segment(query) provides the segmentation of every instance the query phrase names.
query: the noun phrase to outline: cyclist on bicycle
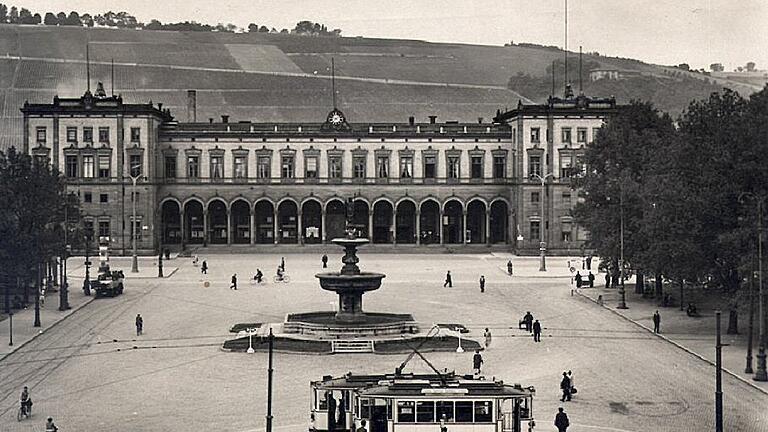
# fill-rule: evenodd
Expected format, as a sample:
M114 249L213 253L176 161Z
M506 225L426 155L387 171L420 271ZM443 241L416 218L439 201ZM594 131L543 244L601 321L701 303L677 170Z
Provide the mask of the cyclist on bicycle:
M257 269L257 271L255 275L254 274L254 279L257 283L261 283L262 282L263 274L260 269Z
M46 424L46 432L57 432L58 430L57 426L54 424L53 419L52 417L48 417Z
M20 397L20 401L22 412L23 414L28 416L29 414L32 403L29 393L29 390L27 386L24 386Z

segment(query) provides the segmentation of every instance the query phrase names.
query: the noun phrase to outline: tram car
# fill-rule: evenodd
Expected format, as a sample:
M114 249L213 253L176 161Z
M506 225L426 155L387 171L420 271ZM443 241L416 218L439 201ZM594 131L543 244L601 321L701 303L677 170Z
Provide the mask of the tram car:
M311 382L311 421L318 432L333 432L354 431L365 419L368 432L532 432L534 427L533 406L534 388L506 384L500 380L470 375L460 375L451 372L421 375L405 374L357 375L349 373L341 377L324 376L322 380Z

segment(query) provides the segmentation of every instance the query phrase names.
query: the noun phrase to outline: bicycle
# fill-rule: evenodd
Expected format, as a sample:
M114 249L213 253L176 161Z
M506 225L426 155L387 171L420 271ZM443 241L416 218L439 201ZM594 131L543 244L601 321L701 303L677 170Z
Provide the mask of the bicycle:
M275 283L280 283L280 282L284 283L288 283L290 282L290 278L287 274L283 274L282 277L275 275L273 279Z
M17 412L17 421L21 422L20 421L24 418L28 418L27 419L31 417L32 407L31 403L25 407L26 406L19 406L19 408Z

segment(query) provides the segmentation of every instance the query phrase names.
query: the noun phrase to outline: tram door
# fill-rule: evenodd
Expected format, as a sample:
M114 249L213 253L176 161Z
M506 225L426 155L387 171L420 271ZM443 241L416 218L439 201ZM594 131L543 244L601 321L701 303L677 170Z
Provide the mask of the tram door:
M388 400L382 399L361 399L361 417L368 419L370 432L388 432L388 421L389 417L388 412Z
M500 413L500 417L502 422L502 426L501 428L502 432L522 432L521 427L521 411L523 408L521 407L522 399L504 399L503 401L499 401Z

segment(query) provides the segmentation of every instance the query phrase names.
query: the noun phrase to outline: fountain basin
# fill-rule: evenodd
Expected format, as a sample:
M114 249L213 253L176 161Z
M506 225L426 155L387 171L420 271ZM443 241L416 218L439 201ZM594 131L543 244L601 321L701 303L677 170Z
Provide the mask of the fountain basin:
M384 274L371 272L362 272L355 274L344 274L337 272L331 272L327 273L321 273L315 275L320 281L321 288L339 293L352 293L357 291L362 292L370 291L378 289L381 285L381 281L385 276Z
M363 338L393 335L417 334L419 330L418 324L410 314L375 313L357 313L352 320L340 318L335 311L322 312L288 314L283 324L283 331L288 334L312 336L322 339L336 339Z

